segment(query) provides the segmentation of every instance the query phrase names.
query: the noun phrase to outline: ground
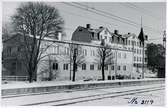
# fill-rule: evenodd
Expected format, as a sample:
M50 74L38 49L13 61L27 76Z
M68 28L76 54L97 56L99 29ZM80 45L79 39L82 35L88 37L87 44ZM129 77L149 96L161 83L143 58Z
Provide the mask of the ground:
M141 105L142 100L149 101L148 103L143 105L159 105L163 106L164 104L164 98L165 94L164 91L164 87L162 90L162 86L164 86L164 84L154 84L152 85L136 86L126 87L110 88L96 89L92 90L76 91L72 91L74 92L68 91L64 92L47 94L33 95L24 96L18 97L6 98L2 98L1 103L1 104L6 106L11 105L41 105L39 106L45 105L49 106L56 105L66 105L63 103L68 103L75 102L67 105L72 105L77 106L75 105L82 106L88 106L86 105L93 106L101 106L126 105ZM134 95L128 94L127 94L129 90L135 92L140 89L146 89L150 88L154 89L158 88L158 90L154 91L138 93L132 94ZM87 101L88 100L98 97L108 96L108 94L113 97L111 98L104 98L95 100ZM137 98L137 100L136 101L132 102L131 100L135 99L133 98ZM92 97L94 95L99 95L101 96L96 96ZM135 104L136 102L137 101L138 104ZM83 101L84 102L79 102L79 101ZM117 94L118 92L119 96ZM114 96L115 94L115 97L112 96ZM80 97L85 97L83 98Z
M74 104L72 105L77 106L89 106L87 105L92 106L119 106L134 105L138 106L143 105L148 105L159 106L163 106L165 102L164 99L164 90L159 90L157 91L153 91L145 93L141 93L133 95L129 95L123 96L112 98L103 99L94 101L85 102ZM133 102L134 103L129 103L132 99L136 98L137 98L137 103ZM142 101L146 101L149 100L150 102L143 104L142 105Z

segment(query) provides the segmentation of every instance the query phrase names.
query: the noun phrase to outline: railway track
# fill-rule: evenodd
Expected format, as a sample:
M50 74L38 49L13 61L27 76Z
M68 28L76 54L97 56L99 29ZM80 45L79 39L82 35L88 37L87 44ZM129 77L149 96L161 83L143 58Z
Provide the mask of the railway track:
M103 93L94 95L83 96L70 98L62 99L50 101L36 103L21 105L24 106L40 105L43 106L41 105L52 106L62 106L74 104L79 103L91 101L103 99L108 98L112 98L122 96L135 94L147 92L161 90L165 89L165 86L159 86L157 87L149 87L142 89L125 90L124 91L112 92Z

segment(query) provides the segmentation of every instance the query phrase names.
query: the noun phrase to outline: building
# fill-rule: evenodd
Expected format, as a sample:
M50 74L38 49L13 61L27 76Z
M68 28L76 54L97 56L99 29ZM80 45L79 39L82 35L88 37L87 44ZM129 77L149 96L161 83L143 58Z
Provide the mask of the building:
M114 30L112 33L108 28L102 26L96 29L91 28L91 24L87 24L86 27L78 26L76 30L73 32L72 37L70 41L64 41L60 33L58 36L58 39L46 38L42 41L40 49L45 52L42 53L40 62L39 62L36 75L38 81L42 81L52 79L60 81L61 80L70 80L72 76L73 68L71 58L73 55L72 53L74 49L72 48L76 47L78 51L77 51L79 56L84 62L77 66L76 76L76 80L98 80L102 78L101 66L98 60L99 59L97 55L99 49L102 41L111 48L112 55L112 59L108 60L112 63L105 65L105 79L108 79L108 76L111 76L113 79L115 76L120 77L124 77L125 79L134 78L141 78L142 49L140 43L136 35L129 33L124 35L120 34L118 30ZM3 67L5 71L3 72L3 76L9 75L20 76L18 75L26 76L29 74L25 70L23 63L18 63L25 58L20 59L16 58L21 50L20 47L22 42L24 42L19 34L16 34L10 39L3 42ZM10 55L13 54L13 48L16 55ZM15 58L10 58L13 56ZM8 60L10 62L7 62L7 58ZM7 66L10 64L12 66ZM145 60L145 64L147 63Z
M143 53L143 48L141 43L137 36L133 33L129 33L125 34L122 36L127 37L127 47L129 50L133 50L133 71L140 74L142 73L142 69ZM144 69L146 72L147 68L147 57L145 51L146 53L146 48L148 41L148 37L146 34L145 39L144 54Z
M112 50L113 56L114 56L112 65L107 65L105 69L105 78L106 80L108 76L122 75L127 77L125 78L130 78L132 74L132 65L133 67L132 60L132 50L128 50L126 46L127 42L127 38L125 38L117 32L119 31L115 29L114 33L111 33L108 29L104 27L100 27L97 29L95 29L91 28L90 24L87 24L86 27L83 27L79 26L74 32L72 36L72 40L75 41L87 43L96 45L100 45L101 41L104 40L106 44L113 48L118 50ZM86 56L86 67L88 67L88 69L85 69L83 73L82 71L78 74L84 76L85 76L84 74L85 72L87 76L92 76L94 80L95 79L101 78L101 70L98 65L100 65L94 60L97 59L96 53L97 55L98 46L97 48L93 47L82 46L83 50L85 49L88 54L84 56ZM92 52L95 55L93 56L92 57ZM90 73L92 69L93 71L94 72ZM93 68L89 70L89 68L93 67Z
M24 53L24 41L23 36L20 35L22 34L16 33L15 34L11 34L13 35L11 36L7 39L3 40L3 44L2 61L2 78L7 77L11 79L12 80L12 78L21 77L22 77L23 80L28 77L28 73L24 65L24 62L23 61L25 60L24 56L25 58L23 51ZM31 38L26 37L30 40L31 43ZM14 80L16 79L13 79Z

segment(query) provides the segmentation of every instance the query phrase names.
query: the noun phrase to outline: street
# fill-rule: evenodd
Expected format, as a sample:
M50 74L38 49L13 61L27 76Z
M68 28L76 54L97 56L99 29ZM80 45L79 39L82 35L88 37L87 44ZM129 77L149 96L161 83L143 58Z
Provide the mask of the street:
M148 92L140 93L132 95L128 95L112 98L103 99L99 100L92 101L79 103L75 104L72 105L77 106L87 106L85 105L89 106L87 105L92 106L117 106L124 105L122 106L127 105L138 105L136 106L145 105L157 105L155 106L160 105L160 106L164 105L165 101L163 101L164 99L164 90L156 90L158 91L154 91ZM135 100L133 103L129 103L130 101L134 99L135 98L137 98L137 104ZM142 101L149 101L148 103L142 104Z
M76 91L69 91L58 93L43 94L37 95L33 95L16 97L6 98L2 98L2 105L18 105L25 106L38 105L43 106L41 105L54 106L62 106L66 105L83 106L89 105L94 106L103 106L122 105L164 105L164 85L162 84L154 84L154 85L134 86L126 87L110 88L96 89L92 90Z

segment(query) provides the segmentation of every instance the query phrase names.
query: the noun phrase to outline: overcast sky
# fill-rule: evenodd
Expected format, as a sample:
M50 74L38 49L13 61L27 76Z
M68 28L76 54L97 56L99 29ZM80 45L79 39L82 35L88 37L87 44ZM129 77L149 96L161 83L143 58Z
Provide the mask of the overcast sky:
M96 9L110 13L115 15L135 22L140 24L141 22L141 15L142 17L142 21L144 26L148 26L152 29L150 31L146 28L144 28L144 33L148 35L150 42L162 43L163 30L165 30L166 22L165 23L166 17L166 6L165 2L151 2L129 3L106 2L98 2L100 3L94 2L90 2L86 3L84 2L80 2L80 3ZM48 2L49 5L53 6L59 10L61 16L62 16L65 21L65 31L67 35L67 40L71 39L72 32L79 26L84 26L88 23L91 24L92 28L98 28L99 26L103 26L108 28L111 32L115 29L119 30L119 34L120 33L124 34L129 32L134 33L138 35L140 31L140 27L135 27L131 25L123 23L119 21L108 18L92 13L88 11L76 8L60 2ZM16 8L20 5L21 2L3 2L2 15L3 24L5 22L9 22L11 21L10 17L16 12ZM159 31L161 32L159 34L158 30Z

